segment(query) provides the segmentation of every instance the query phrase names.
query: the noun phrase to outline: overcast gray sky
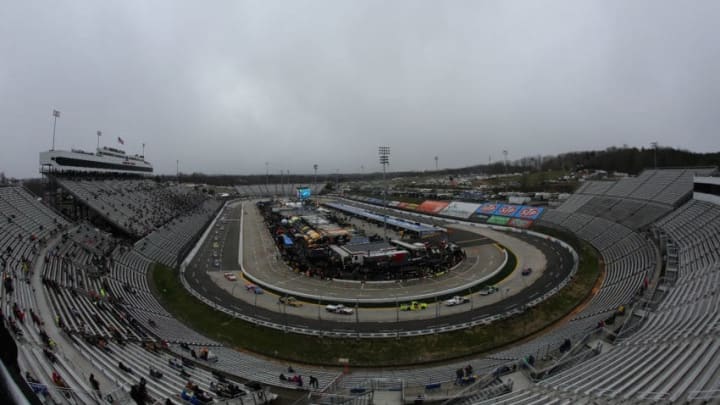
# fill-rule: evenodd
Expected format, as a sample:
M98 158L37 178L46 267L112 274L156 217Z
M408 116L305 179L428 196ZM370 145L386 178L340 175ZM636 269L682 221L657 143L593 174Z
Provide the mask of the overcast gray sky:
M320 173L379 170L377 146L391 145L391 170L431 169L438 154L441 167L459 167L499 159L506 148L510 158L626 144L640 146L653 142L698 151L720 150L720 1L549 1L167 1L20 1L0 3L0 170L13 177L37 175L39 151L50 149L53 107L63 112L58 122L56 148L95 148L97 130L103 130L102 144L117 146L117 136L124 138L126 151L138 154L144 141L147 156L159 173L174 173L177 158L183 172L230 173L264 173L266 160L271 170L311 173L316 162Z

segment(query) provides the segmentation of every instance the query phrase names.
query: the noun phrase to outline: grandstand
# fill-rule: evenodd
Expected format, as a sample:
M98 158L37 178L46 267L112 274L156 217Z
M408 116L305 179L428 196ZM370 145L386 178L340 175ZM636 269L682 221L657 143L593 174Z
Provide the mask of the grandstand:
M77 179L68 179L60 177L54 177L58 184L73 196L111 224L130 235L137 237L142 237L161 227L180 214L201 204L205 199L201 193L184 186L158 182L151 180L125 180L109 179L99 180Z
M532 403L552 399L565 403L591 402L599 399L633 401L708 401L717 399L720 392L720 302L718 293L720 272L720 207L710 203L691 200L654 225L664 236L667 244L677 246L668 257L666 278L651 298L644 302L633 312L629 328L620 332L602 354L540 382L534 387L492 400L486 403Z
M240 198L254 198L283 197L290 198L296 196L298 188L310 188L312 195L318 194L324 187L324 184L319 184L309 185L305 183L301 184L279 183L281 184L268 184L242 185L234 186Z
M621 223L632 229L641 229L662 217L686 201L691 197L693 186L693 175L705 175L712 172L715 168L692 168L690 169L666 169L646 170L636 177L624 178L614 182L608 181L587 181L567 200L557 210L572 213L577 212L606 219L610 221Z
M288 388L295 386L277 379L286 366L233 350L186 327L162 308L148 286L148 272L155 261L174 268L220 209L220 203L175 186L156 185L146 180L59 181L86 205L112 214L105 218L119 226L143 211L149 228L127 228L145 236L136 241L116 237L87 222L70 222L20 187L0 187L0 225L4 283L12 286L2 290L2 308L19 348L19 367L33 376L32 388L46 387L45 400L60 403L92 403L96 395L87 380L91 372L100 380L104 392L121 402L128 400L129 391L152 367L165 377L145 379L147 394L154 399L179 398L189 374L201 390L209 391L218 374ZM536 221L538 225L570 231L600 251L606 272L593 298L565 324L527 342L471 360L479 378L473 385L453 393L449 401L468 403L587 403L601 401L715 401L720 395L720 302L717 295L720 271L720 205L688 198L692 185L685 184L690 173L708 174L709 168L645 171L636 178L614 182L587 182L558 209L546 209ZM318 401L333 395L345 397L377 385L377 380L403 380L403 389L432 397L434 387L452 384L452 375L461 362L417 368L356 371L350 374L311 366L296 367L296 372L317 377L322 390L314 394ZM468 220L480 204L469 207L453 202L443 205ZM244 186L236 188L244 198L272 193L268 187ZM217 363L194 359L190 350L198 352L206 347L219 356ZM611 328L603 323L614 316L620 306L626 308L622 323ZM129 209L147 203L165 209L140 211ZM279 194L293 195L294 187L278 187ZM53 371L64 379L60 386L53 379ZM187 364L179 372L175 361ZM129 374L120 363L135 370Z
M0 227L3 237L1 246L3 267L2 311L11 316L7 321L19 347L19 363L23 377L27 371L32 378L31 386L45 403L95 403L97 397L87 379L91 373L101 384L105 398L122 403L129 401L128 392L151 367L163 373L163 378L146 378L147 395L156 400L179 397L188 379L208 393L218 379L209 371L191 365L198 360L186 359L182 375L170 363L170 358L181 358L161 349L161 345L177 344L213 347L217 344L190 330L169 315L151 294L147 282L147 270L152 262L157 261L174 265L181 253L216 212L220 202L208 200L172 220L136 243L135 247L86 223L73 225L19 187L2 187L0 191ZM257 392L244 388L246 394L258 401ZM133 373L123 372L120 362L134 369ZM265 399L271 400L275 394L266 393Z

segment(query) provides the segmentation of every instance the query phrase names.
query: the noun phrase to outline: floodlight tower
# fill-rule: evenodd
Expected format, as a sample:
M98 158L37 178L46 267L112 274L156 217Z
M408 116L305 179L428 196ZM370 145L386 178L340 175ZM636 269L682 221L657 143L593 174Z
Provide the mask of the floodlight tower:
M266 161L265 163L266 169L266 188L268 191L269 193L269 162Z
M315 190L317 186L316 184L317 182L317 176L318 164L314 164L313 166L314 172L313 189L313 193L315 193Z
M53 134L52 141L52 149L50 150L54 151L55 149L55 140L56 126L57 118L59 118L61 114L59 110L57 110L53 109L52 116L53 114L53 129L52 136Z
M390 146L380 146L378 149L379 161L383 168L383 182L384 186L383 199L384 214L383 218L384 226L384 236L387 240L387 198L388 188L386 178L386 168L389 164L390 152Z
M657 169L657 156L658 142L656 141L650 143L653 148L654 152L653 154L654 158L654 168Z

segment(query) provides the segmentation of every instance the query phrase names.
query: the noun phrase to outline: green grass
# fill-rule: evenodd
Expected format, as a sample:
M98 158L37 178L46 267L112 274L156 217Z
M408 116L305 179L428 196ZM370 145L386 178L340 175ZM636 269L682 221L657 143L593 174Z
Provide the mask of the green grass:
M195 330L228 346L294 362L328 365L338 365L338 358L350 358L350 365L368 367L394 366L420 364L462 357L492 350L518 341L551 325L568 314L588 296L599 274L597 253L587 245L581 245L581 264L575 279L562 291L550 299L518 316L489 325L455 332L426 336L383 339L347 339L321 338L283 332L250 324L215 310L198 300L185 290L179 280L177 271L158 264L154 265L149 278L151 287L165 308L177 318Z

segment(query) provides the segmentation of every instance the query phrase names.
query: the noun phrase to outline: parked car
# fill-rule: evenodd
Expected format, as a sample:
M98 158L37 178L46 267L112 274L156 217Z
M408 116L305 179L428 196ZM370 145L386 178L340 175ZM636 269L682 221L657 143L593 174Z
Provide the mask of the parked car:
M259 287L253 284L247 284L245 285L246 291L254 292L252 293L256 294L263 294L263 290Z
M327 312L346 315L350 315L354 312L352 308L347 307L342 304L330 304L325 307L325 308Z
M479 292L479 294L485 296L490 295L498 291L498 289L496 286L492 285L488 285L481 288L481 289Z
M234 274L230 272L226 272L225 271L224 276L228 281L237 281L237 276Z
M408 311L423 310L427 308L429 304L425 303L416 301L411 301L413 302L401 304L399 309L402 311Z
M283 304L294 307L299 307L303 305L302 302L298 301L295 297L291 296L283 296L279 297L278 302L279 304Z
M460 296L455 296L445 301L445 305L448 306L454 306L459 305L470 302L467 298Z

